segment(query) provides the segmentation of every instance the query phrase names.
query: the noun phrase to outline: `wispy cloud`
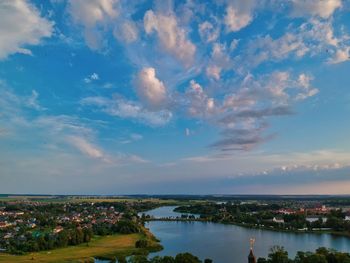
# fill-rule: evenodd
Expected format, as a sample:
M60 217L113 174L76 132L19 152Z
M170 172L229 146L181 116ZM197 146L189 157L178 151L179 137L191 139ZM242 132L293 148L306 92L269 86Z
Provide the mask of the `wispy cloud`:
M84 154L92 158L102 158L104 157L104 153L96 146L89 142L84 138L76 136L68 136L67 139L67 141L71 143L73 145L80 151Z
M102 33L100 27L106 26L115 18L119 15L119 10L117 6L118 2L117 0L94 0L87 2L83 0L69 0L68 3L68 10L72 18L73 22L82 27L83 29L84 37L87 44L90 48L94 50L98 50L102 49L105 43L103 41L103 30Z
M28 46L33 45L37 45L41 43L42 39L47 38L52 36L54 23L43 17L41 15L38 9L28 1L24 0L5 0L0 2L0 60L6 58L12 54L19 53L31 55L32 53Z
M293 8L292 11L292 15L297 16L303 16L307 17L311 15L312 16L318 16L322 18L329 18L337 9L342 7L342 1L340 0L326 0L322 1L306 0L293 0L292 3Z
M87 106L91 106L96 107L102 111L110 115L122 118L133 119L151 126L161 126L166 124L170 121L172 117L172 113L167 110L154 111L150 111L146 109L136 102L127 100L120 96L116 95L111 99L104 97L86 97L81 100L81 104Z
M87 83L91 83L91 82L99 80L99 75L97 73L93 73L90 75L85 78L84 77L84 82Z
M156 32L162 47L171 54L177 58L187 66L190 66L193 61L193 59L196 50L196 46L187 38L185 29L181 28L178 24L176 16L174 14L170 14L154 13L151 9L145 13L144 20L144 27L147 34L151 34L155 31Z

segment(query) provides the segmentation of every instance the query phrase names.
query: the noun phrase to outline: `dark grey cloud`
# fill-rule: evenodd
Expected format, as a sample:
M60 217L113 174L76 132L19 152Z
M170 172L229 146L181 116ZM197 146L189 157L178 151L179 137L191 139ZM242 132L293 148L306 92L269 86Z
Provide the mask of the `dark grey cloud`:
M277 107L258 109L253 109L245 110L235 113L231 113L227 115L220 120L221 123L226 123L238 121L238 119L251 118L259 119L264 117L279 116L283 116L290 115L294 114L290 106L277 106Z
M210 145L210 147L223 151L226 151L249 150L262 143L269 140L276 135L271 135L263 136L263 131L269 126L265 122L261 122L258 127L242 128L230 128L226 129L221 132L222 138L216 142Z

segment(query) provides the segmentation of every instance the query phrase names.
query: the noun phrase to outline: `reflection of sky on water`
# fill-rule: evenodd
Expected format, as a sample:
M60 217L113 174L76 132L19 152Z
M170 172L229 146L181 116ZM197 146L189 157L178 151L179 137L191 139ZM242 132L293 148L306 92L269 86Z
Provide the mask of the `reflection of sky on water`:
M154 235L161 240L161 244L164 246L164 250L153 255L175 255L182 252L189 252L198 256L202 259L207 258L211 258L217 263L230 263L232 262L241 263L246 263L249 247L249 240L252 236L256 238L255 251L255 255L266 257L271 247L275 245L284 246L291 256L294 256L297 251L303 251L308 250L312 251L321 246L333 248L342 251L350 251L350 239L348 238L323 234L289 233L239 227L240 226L198 222L168 222L154 221L146 224ZM162 216L165 216L166 207L161 210ZM153 210L152 215L157 216L157 211ZM173 208L168 208L171 214Z

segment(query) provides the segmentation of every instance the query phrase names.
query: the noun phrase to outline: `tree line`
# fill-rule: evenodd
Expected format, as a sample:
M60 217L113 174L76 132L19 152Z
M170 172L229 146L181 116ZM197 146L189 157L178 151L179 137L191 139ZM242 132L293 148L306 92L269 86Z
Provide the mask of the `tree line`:
M282 247L277 246L272 248L267 258L258 258L257 263L350 263L350 253L344 253L322 247L317 249L315 252L297 252L297 253L294 259L290 259L286 250Z

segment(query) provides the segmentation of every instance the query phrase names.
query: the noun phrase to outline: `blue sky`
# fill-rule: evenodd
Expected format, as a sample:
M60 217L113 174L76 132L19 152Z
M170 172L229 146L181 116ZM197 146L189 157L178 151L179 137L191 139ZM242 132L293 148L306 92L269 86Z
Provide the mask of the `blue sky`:
M269 0L163 1L83 0L2 0L0 7L0 193L109 194L223 193L230 194L349 194L350 184L350 122L348 117L350 113L350 2L340 0Z

